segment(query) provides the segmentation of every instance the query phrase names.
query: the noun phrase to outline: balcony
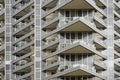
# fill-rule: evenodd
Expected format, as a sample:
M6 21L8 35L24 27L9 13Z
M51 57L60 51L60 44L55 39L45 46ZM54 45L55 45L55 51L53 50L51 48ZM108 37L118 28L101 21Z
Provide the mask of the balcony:
M26 72L26 73L31 71L31 66L35 63L33 62L29 62L26 60L21 60L17 63L19 64L14 65L14 70L13 71L14 73L19 72Z
M42 50L47 49L53 49L58 46L59 42L59 40L57 38L55 41L51 41L51 42L45 44L42 48Z
M30 52L33 51L33 47L32 47L34 43L33 41L32 41L28 43L24 42L26 43L22 42L24 43L20 43L20 45L19 45L14 48L15 50L14 49L13 54L19 55L25 54ZM20 53L21 54L19 54L19 53Z
M120 14L115 11L114 10L114 15L115 21L119 20L120 18Z
M58 32L73 31L92 31L98 33L104 37L106 38L106 35L101 32L103 31L101 31L98 29L97 29L95 24L91 22L91 19L84 17L61 17L61 19L59 20L61 20L59 25L58 28L52 31L47 34L43 35L42 38L43 39L57 33ZM82 26L79 26L80 25Z
M120 34L116 31L114 31L114 35L115 35L114 39L116 40L120 38Z
M18 80L26 78L31 76L34 75L34 71L32 71L30 72L20 76L13 80Z
M46 71L55 70L53 71L57 70L60 65L60 64L62 61L61 60L59 61L56 57L55 60L52 56L52 58L47 59L46 63L43 65L41 66L43 67L42 70L44 71ZM90 63L90 61L85 64L89 64L87 65L90 66L93 64L94 65L96 70L106 70L107 68L106 64L102 61L98 60L94 60L90 59L92 60ZM85 61L82 61L86 59L75 61L70 62L72 61L68 61L64 59L66 61L64 62L63 63L64 66L65 64L68 65L75 63L77 63L78 66L78 64L81 65L84 64L85 65L83 62ZM62 69L60 70L63 71L65 67ZM82 55L81 54L81 56L82 56ZM76 57L75 56L75 58L76 58ZM94 62L93 63L93 61L94 61ZM83 64L81 64L81 63L82 63Z
M13 35L17 35L15 36L19 35L18 36L22 34L25 35L26 34L31 30L33 30L32 25L33 27L34 21L32 21L28 23L19 23L18 27L17 25L16 25L13 31Z
M115 78L120 77L120 73L116 71L114 71L115 77Z
M42 7L52 7L56 5L58 1L59 0L42 0Z
M31 1L25 2L25 1L14 6L13 9L14 7L14 12L13 16L22 16L31 11L32 9L29 7L35 2L32 0Z
M4 18L4 11L5 11L4 7L4 3L2 4L1 5L2 1L0 4L0 20L3 20Z
M116 40L114 44L115 44L114 47L117 52L120 52L120 40L118 40L120 39Z
M34 31L33 31L31 32L30 32L23 36L19 38L17 38L15 37L16 40L13 42L13 45L21 41L28 41L26 42L30 41L34 41L34 36L33 38Z
M119 11L120 7L120 3L119 5L115 0L114 3L114 8L116 11L116 12L120 13L120 9Z
M22 27L26 25L28 23L19 22L15 27L13 31L15 32L21 28Z
M0 47L0 52L3 52L5 49L5 44L2 44Z
M28 53L20 57L18 57L11 63L15 63L28 57L32 56L34 53L35 52L32 52Z
M43 60L56 55L61 53L64 54L75 53L73 52L78 53L83 53L92 54L90 53L94 54L93 53L99 56L100 56L105 59L108 58L103 54L102 54L96 50L95 46L93 45L95 44L86 43L86 41L78 40L77 41L75 40L74 39L72 43L65 43L61 42L59 45L59 46L56 50L55 52L51 53L51 54L41 58L43 59ZM60 39L60 41L61 41L61 40Z
M94 60L94 63L96 70L106 70L107 68L106 63L105 65L104 61L96 60Z
M114 59L116 59L120 57L120 53L119 53L116 51L114 51Z
M104 40L100 38L95 38L94 41L95 45L97 49L102 49L103 50L107 48L106 44Z
M28 43L25 41L21 41L16 44L14 45L16 46L15 50L20 49L18 48L22 47Z
M63 1L58 3L60 4L58 4L53 8L49 10L46 11L42 10L42 14L43 12L42 17L43 18L50 14L54 12L60 8L64 6L72 0L63 0L65 1L60 0L58 1ZM55 0L53 0L53 1L54 1Z
M47 21L43 21L42 26L43 31L44 30L48 28L54 29L57 28L58 22L59 24L60 17L57 16L59 15L55 15L55 16L51 18Z
M62 61L57 72L54 74L45 78L45 80L50 79L51 79L61 76L78 76L87 75L85 76L89 75L98 77L102 79L104 79L106 78L101 75L97 73L96 72L95 67L90 66L83 64L79 64L67 65L63 65ZM81 75L81 73L82 73L82 74Z
M105 0L93 0L95 1L97 6L102 7L106 7L107 5L107 1Z
M98 29L106 29L107 28L106 25L107 27L106 22L104 18L103 15L98 12L96 12L94 18L95 24Z
M104 10L100 9L96 4L95 1L91 0L92 1L86 0L82 0L79 2L76 0L59 0L58 4L56 5L57 6L47 11L42 12L46 14L41 15L44 16L41 18L43 18L48 15L59 9L95 9L99 11L99 12L105 16L107 15L105 14ZM102 0L102 2L103 2L103 1ZM87 6L84 6L85 5Z
M1 72L0 75L0 80L4 80L5 78L4 74Z
M34 16L33 16L34 11L29 12L29 13L19 18L19 19L16 19L14 20L15 22L13 23L13 25L16 25L17 24L19 25L19 24L22 24L22 23L24 24L27 23L29 20L26 20L27 18L33 18ZM24 23L23 22L24 22Z
M120 28L120 21L119 20L114 22L115 26L118 26L116 27Z

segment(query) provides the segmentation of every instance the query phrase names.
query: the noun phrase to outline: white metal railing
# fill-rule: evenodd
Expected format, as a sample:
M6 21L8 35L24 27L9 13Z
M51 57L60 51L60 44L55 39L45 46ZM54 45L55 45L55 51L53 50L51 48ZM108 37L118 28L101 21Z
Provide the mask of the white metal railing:
M15 46L15 50L21 47L26 45L28 42L24 41L20 41L22 42L18 42Z
M26 2L25 0L23 3L20 3L15 6L13 11L16 12L17 11L29 3L31 1Z
M107 44L100 38L95 37L94 40L105 45Z
M120 39L119 39L114 42L120 45Z
M87 17L61 17L59 26L57 27L61 27L66 24L71 22L72 21L76 19L84 19L90 22L94 21L93 20L93 18Z
M22 27L26 25L27 25L27 23L23 23L21 22L17 24L14 29L14 32L18 30Z
M63 64L62 62L58 69L58 71L62 72L63 71L67 69L79 67L83 68L87 70L89 70L93 72L96 72L96 70L94 66L90 66L85 64L77 64L67 65L63 65Z
M83 40L82 40L70 39L72 40L68 40L68 41L64 43L64 41L63 40L59 40L63 42L60 42L58 50L60 50L69 46L73 44L78 43L78 42L89 46L90 47L94 48L95 50L95 48L94 44L89 43Z
M17 65L14 65L14 69L18 69L17 68L24 65L28 63L28 61L26 60L21 60L17 62Z

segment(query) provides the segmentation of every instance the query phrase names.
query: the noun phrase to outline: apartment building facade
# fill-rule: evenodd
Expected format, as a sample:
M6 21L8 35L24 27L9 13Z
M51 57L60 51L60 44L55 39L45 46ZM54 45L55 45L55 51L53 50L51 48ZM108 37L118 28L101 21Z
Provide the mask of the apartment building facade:
M0 62L1 60L0 69L0 80L120 80L120 0L0 0Z

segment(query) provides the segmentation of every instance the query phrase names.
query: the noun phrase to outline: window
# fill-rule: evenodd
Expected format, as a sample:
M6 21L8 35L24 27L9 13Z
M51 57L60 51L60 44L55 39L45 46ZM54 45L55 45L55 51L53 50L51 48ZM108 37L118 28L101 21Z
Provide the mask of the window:
M70 12L68 11L66 11L65 14L66 17L70 17Z
M73 65L75 62L75 55L71 55L71 64Z
M82 10L78 10L78 16L81 17L82 17Z
M78 33L78 39L82 39L82 33Z

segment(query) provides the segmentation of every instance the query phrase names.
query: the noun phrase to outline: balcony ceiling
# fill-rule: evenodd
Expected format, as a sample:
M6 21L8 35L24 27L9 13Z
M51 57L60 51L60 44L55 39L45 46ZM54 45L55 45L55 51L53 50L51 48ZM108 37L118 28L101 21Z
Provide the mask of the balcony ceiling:
M3 11L1 14L0 12L0 20L4 20L5 16Z
M75 53L73 54L82 53L86 54L93 53L92 51L91 51L79 44L79 45L76 46L64 51L65 52L61 52L64 54Z
M57 5L58 0L52 0L52 1L44 6L45 7L55 7L56 3Z
M104 7L105 5L99 0L95 0L96 4L100 7Z
M0 0L0 3L3 3L4 1L5 0Z
M27 72L31 71L31 68L29 67L25 68L22 69L15 72L24 72L29 73Z
M71 31L69 32L74 31L93 31L93 29L92 29L88 26L79 20L77 22L73 23L73 24L68 26L61 30L62 31ZM94 27L94 26L93 25L93 27Z
M72 1L61 8L62 9L93 9L93 7L89 4L85 1L87 0L72 0Z
M79 70L72 72L69 73L64 75L65 76L84 76L89 75L87 76L91 75L91 74L84 71L80 69Z

